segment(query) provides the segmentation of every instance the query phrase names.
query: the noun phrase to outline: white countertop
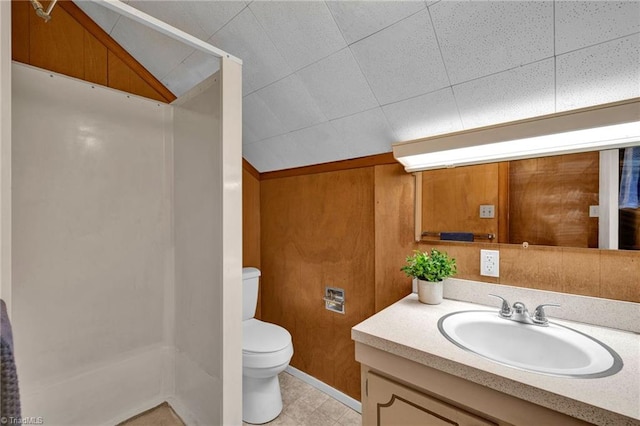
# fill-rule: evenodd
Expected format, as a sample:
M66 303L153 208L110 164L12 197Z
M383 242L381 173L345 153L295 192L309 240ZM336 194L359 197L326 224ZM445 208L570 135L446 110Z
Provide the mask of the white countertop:
M437 329L437 322L443 315L458 311L479 309L492 311L491 307L464 302L445 299L441 305L427 305L419 302L416 294L411 294L352 328L353 340L511 395L596 424L640 425L640 335L634 333L569 321L552 319L552 322L573 328L597 339L614 349L623 359L624 365L623 370L612 376L594 379L583 379L556 377L523 371L493 362L473 353L461 349L446 339Z

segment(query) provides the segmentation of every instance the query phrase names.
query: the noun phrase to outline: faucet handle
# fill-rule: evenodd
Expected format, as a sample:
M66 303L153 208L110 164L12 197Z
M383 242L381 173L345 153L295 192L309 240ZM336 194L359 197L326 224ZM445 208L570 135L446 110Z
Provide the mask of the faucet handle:
M487 294L490 296L498 298L502 300L502 305L499 314L502 317L507 318L511 317L512 313L512 310L508 301L504 298L500 296L493 294Z
M512 308L516 314L523 314L528 313L528 309L526 307L524 303L518 301L513 304Z
M545 313L544 308L546 306L556 307L560 307L562 305L558 304L553 304L549 303L551 304L542 304L536 307L534 311L532 321L533 319L534 323L544 325L548 324L548 320Z

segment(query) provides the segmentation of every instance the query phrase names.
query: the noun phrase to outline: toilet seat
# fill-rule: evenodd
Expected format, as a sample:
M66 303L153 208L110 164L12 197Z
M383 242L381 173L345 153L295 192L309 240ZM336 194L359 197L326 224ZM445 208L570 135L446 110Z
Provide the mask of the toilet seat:
M291 343L291 336L289 332L282 327L275 324L264 322L253 318L243 321L243 351L258 353L273 352L281 350Z
M243 321L243 366L249 368L269 368L278 366L284 364L288 364L293 354L293 347L290 333L285 329L277 325L253 319Z

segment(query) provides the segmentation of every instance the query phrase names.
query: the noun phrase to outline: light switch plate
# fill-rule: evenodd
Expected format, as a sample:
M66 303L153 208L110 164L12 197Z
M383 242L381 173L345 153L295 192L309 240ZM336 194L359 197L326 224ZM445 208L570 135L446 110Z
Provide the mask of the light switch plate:
M485 276L495 277L499 277L499 250L481 250L480 257L480 275Z

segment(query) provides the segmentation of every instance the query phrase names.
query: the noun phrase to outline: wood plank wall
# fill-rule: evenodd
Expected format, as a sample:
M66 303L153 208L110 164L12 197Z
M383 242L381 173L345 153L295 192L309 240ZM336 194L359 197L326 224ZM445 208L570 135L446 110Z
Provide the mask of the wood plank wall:
M589 218L589 205L599 205L599 152L582 153L513 161L510 162L510 176L509 181L510 193L509 222L511 243L521 243L526 241L530 244L569 247L598 248L598 217Z
M375 308L377 312L394 303L411 292L411 282L400 269L406 258L416 247L414 240L414 203L415 185L414 176L405 172L403 167L399 164L374 166L375 180L374 186L375 196L375 277Z
M434 232L465 232L477 234L493 234L500 238L498 214L493 218L479 218L478 205L494 205L497 213L501 211L499 185L499 173L500 163L492 163L460 167L431 170L422 173L422 225L423 231ZM439 240L439 237L427 237L426 239ZM489 242L497 242L497 239Z
M12 0L12 56L13 60L94 83L163 102L172 102L176 97L167 89L72 2L68 0L62 0L57 3L52 12L52 19L46 24L43 19L38 17L28 1L20 0ZM48 3L43 1L45 8Z
M242 192L243 196L243 267L255 267L261 270L261 256L260 245L261 241L260 214L260 176L256 169L249 163L243 159L243 188ZM259 294L259 298L255 317L261 319L261 299Z
M266 180L261 181L261 195L262 319L282 325L292 334L294 350L291 365L356 398L360 398L360 373L349 331L352 327L375 312L374 295L374 171L372 167ZM345 289L346 313L342 314L326 310L323 301L325 286L337 287Z

